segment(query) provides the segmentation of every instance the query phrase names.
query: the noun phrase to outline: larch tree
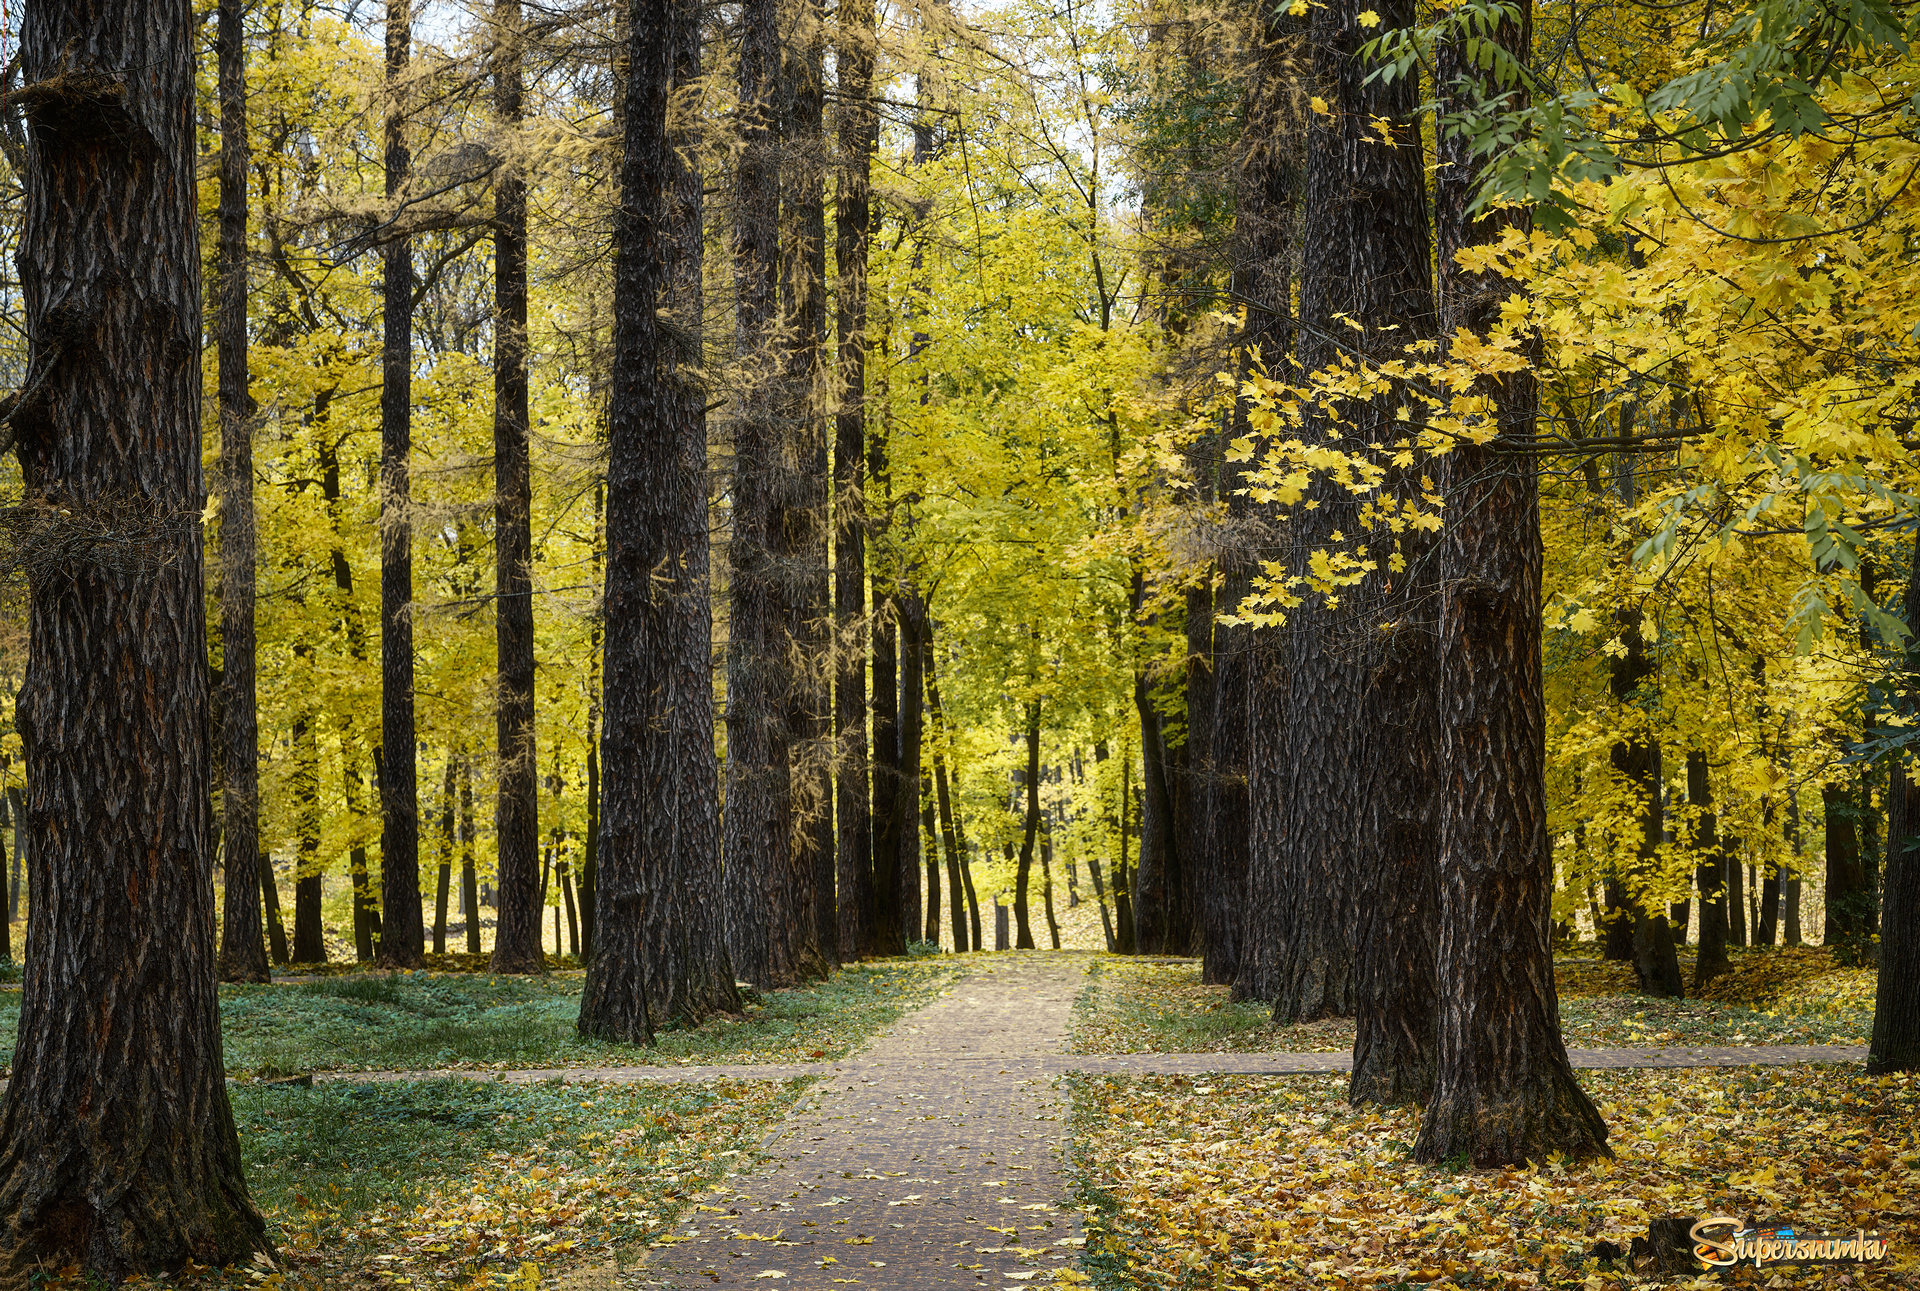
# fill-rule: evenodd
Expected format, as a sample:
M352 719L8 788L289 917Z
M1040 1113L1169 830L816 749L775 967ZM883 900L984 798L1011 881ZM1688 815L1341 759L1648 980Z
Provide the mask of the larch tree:
M382 910L377 961L389 968L414 968L423 962L424 938L419 887L419 824L415 733L411 489L414 248L401 216L384 247L383 378L381 405L381 634L382 730L379 789L382 818ZM385 42L388 101L383 143L387 200L397 202L403 197L411 164L401 94L411 57L411 0L387 0Z
M223 1070L216 987L209 695L200 517L205 498L200 445L201 314L193 89L196 21L187 0L107 0L83 6L34 0L22 16L18 102L28 121L25 215L18 258L30 348L25 385L7 407L35 532L27 535L30 661L17 712L27 766L31 902L18 1037L0 1116L0 1240L9 1276L71 1263L109 1284L148 1271L239 1261L267 1247L262 1219L250 1202Z
M833 481L835 639L835 732L839 756L836 777L836 878L840 959L854 960L876 951L874 878L872 866L873 814L867 726L866 587L867 264L872 240L871 171L879 118L872 100L875 39L873 0L843 0L838 9L838 167L835 211L839 393L835 422Z
M712 634L706 441L697 285L702 244L701 176L667 130L669 96L700 75L699 7L690 0L639 0L630 10L620 201L615 226L614 354L610 388L602 811L598 839L598 915L579 1021L581 1034L634 1043L650 1042L653 1025L691 1025L739 1007L727 951L720 882L721 840L711 681Z
M495 598L498 675L496 706L497 788L495 822L498 853L494 970L502 972L545 972L540 925L541 869L534 718L534 638L528 376L527 191L517 136L524 114L522 7L518 0L498 0L494 7L493 60L494 106L506 149L495 187L494 465ZM596 893L596 921L603 904Z
M1433 1087L1413 1150L1416 1160L1432 1163L1460 1156L1482 1167L1544 1160L1557 1151L1578 1158L1606 1154L1606 1126L1572 1071L1561 1035L1551 947L1552 854L1547 822L1545 713L1541 647L1541 545L1536 447L1537 387L1528 373L1509 373L1491 390L1499 432L1489 444L1457 446L1447 460L1439 615L1442 799L1438 869L1439 910L1436 965L1441 991ZM1509 291L1500 279L1467 273L1455 258L1462 248L1497 240L1508 226L1527 227L1525 211L1506 209L1476 220L1469 214L1475 176L1466 140L1442 130L1436 198L1442 336L1491 328ZM1442 96L1490 98L1496 93L1457 39L1440 47L1435 73ZM1490 37L1509 58L1525 60L1532 46L1530 5L1501 16Z
M223 661L221 792L225 890L219 968L221 980L263 982L270 978L261 919L262 884L272 885L271 872L263 872L259 835L259 765L255 619L257 526L254 498L253 435L256 409L248 384L248 148L244 6L241 0L222 0L217 9L217 78L220 118L219 230L216 332L218 365L221 637Z

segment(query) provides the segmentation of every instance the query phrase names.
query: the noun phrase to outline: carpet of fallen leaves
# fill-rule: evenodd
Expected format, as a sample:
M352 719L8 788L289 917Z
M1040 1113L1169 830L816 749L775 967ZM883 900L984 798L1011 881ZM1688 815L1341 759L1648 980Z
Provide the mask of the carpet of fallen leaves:
M553 1092L594 1111L558 1132L515 1142L456 1171L435 1172L429 1162L409 1195L370 1206L356 1205L339 1190L254 1184L257 1193L279 1193L283 1204L262 1204L280 1259L278 1269L262 1262L246 1270L193 1269L169 1279L129 1282L129 1289L218 1291L336 1291L348 1288L417 1287L464 1291L550 1287L556 1270L607 1265L623 1250L629 1263L725 1175L750 1167L766 1127L789 1108L806 1082L721 1082L691 1087L572 1085ZM53 1280L48 1288L84 1283Z
M1786 1217L1816 1230L1876 1229L1893 1239L1887 1264L1860 1272L1752 1269L1680 1280L1683 1286L1920 1287L1920 1079L1864 1077L1854 1068L1824 1067L1588 1072L1580 1076L1610 1125L1615 1160L1498 1171L1456 1171L1413 1164L1408 1154L1419 1124L1415 1110L1357 1111L1344 1103L1345 1077L1078 1078L1072 1084L1075 1165L1088 1226L1087 1263L1104 1285L1176 1288L1277 1287L1544 1287L1600 1291L1663 1284L1589 1254L1603 1238L1624 1247L1656 1217L1724 1213L1755 1219Z
M1555 962L1565 1042L1574 1047L1634 1047L1787 1044L1864 1044L1871 1029L1875 970L1838 967L1824 947L1735 951L1732 971L1716 980L1706 999L1665 1000L1636 993L1632 965L1582 955L1562 956ZM1196 960L1097 959L1074 1013L1070 1047L1073 1053L1200 1052L1340 1052L1353 1046L1353 1022L1341 1018L1294 1026L1275 1026L1265 1004L1231 1001L1228 987L1202 985ZM1682 962L1690 981L1691 959Z

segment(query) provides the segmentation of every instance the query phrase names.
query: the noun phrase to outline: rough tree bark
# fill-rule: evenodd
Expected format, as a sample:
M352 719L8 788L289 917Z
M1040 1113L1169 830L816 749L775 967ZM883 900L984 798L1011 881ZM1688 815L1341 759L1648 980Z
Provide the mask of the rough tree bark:
M249 1198L223 1071L216 985L208 670L200 515L205 500L200 429L202 331L193 78L196 24L188 0L100 0L84 5L34 0L24 8L19 49L28 133L19 264L29 342L27 373L13 414L27 510L42 513L41 559L29 562L28 666L16 713L25 753L31 901L16 1049L0 1112L0 1275L25 1282L31 1268L72 1264L105 1283L186 1263L228 1264L267 1248L263 1222ZM112 544L76 543L98 523L114 532Z
M790 753L783 715L791 684L782 581L787 575L778 562L780 492L783 470L777 383L760 370L749 377L739 399L734 426L728 635L724 841L727 926L732 967L740 978L765 989L788 967L775 961L775 945L794 850ZM777 324L779 169L776 102L780 64L778 0L745 0L739 17L738 132L733 233L737 354L758 370L771 359Z
M1439 1014L1436 1077L1413 1152L1417 1161L1435 1163L1457 1155L1483 1166L1545 1160L1555 1150L1580 1158L1606 1153L1606 1126L1573 1074L1561 1036L1550 939L1552 861L1545 792L1545 721L1540 608L1542 560L1537 463L1526 451L1534 441L1538 390L1525 374L1514 374L1493 389L1500 435L1487 446L1462 446L1451 455L1446 486L1440 619L1440 701L1444 784L1438 876L1440 908L1436 970L1445 988ZM1497 238L1510 222L1527 223L1525 212L1507 210L1473 222L1467 217L1474 172L1463 140L1443 134L1436 200L1443 336L1463 327L1485 330L1498 316L1505 284L1461 272L1453 256L1460 247ZM1531 45L1531 8L1524 4L1489 35L1524 60ZM1476 74L1463 49L1443 45L1436 75L1442 88Z
M1881 927L1875 1015L1866 1064L1868 1075L1920 1070L1920 790L1906 749L1895 752L1889 767L1887 833L1880 915ZM1920 634L1920 542L1915 543L1904 600L1905 622ZM1920 635L1908 635L1900 672L1909 690L1920 683Z
M1440 552L1432 534L1412 530L1396 542L1404 567L1352 599L1370 633L1363 647L1367 669L1363 700L1366 745L1357 861L1353 996L1357 1028L1348 1098L1356 1104L1425 1104L1433 1083L1439 986L1435 977L1440 790L1437 627ZM1389 347L1432 337L1437 323L1429 282L1428 233L1422 205L1412 197L1424 186L1418 79L1410 76L1372 88L1367 113L1393 122L1397 147L1370 146L1374 166L1391 177L1377 186L1411 206L1379 241L1394 255L1395 290L1376 305L1372 321ZM1423 487L1422 474L1383 462L1388 492L1416 502ZM1371 409L1378 427L1393 417L1392 399ZM1414 11L1409 3L1382 20L1412 23Z
M872 867L873 825L867 730L866 651L866 529L865 480L867 273L871 234L871 160L877 145L877 113L871 100L875 41L873 0L842 0L838 9L838 112L840 161L836 199L837 322L840 395L835 425L834 477L836 661L835 720L841 765L836 781L838 925L841 958L850 960L876 953L874 884Z
M323 866L319 848L318 755L314 713L304 709L295 716L290 733L294 762L289 783L296 806L298 841L295 887L295 910L292 961L301 964L326 962L328 957L322 920Z
M697 293L672 289L667 257L675 257L674 276L699 274L677 258L697 253L701 191L665 129L670 90L699 76L698 9L690 0L641 0L632 6L620 204L616 224L615 347L609 418L608 531L602 805L598 842L595 941L578 1023L583 1034L638 1043L650 1040L651 1026L673 1021L692 1026L716 1012L738 1010L721 902L718 768L713 741L705 406L692 374L700 364ZM659 324L659 305L671 298L675 336Z
M902 924L895 869L901 828L900 803L898 654L899 644L899 603L891 583L877 568L872 574L872 781L872 879L875 893L873 934L876 955L903 954ZM877 427L870 446L869 484L884 481L885 437Z
M378 959L383 968L410 969L423 964L424 939L419 886L417 773L415 736L410 493L412 331L414 275L410 237L393 236L384 249L381 496L382 630L382 755L378 785L382 815L382 922ZM387 0L385 40L388 101L385 125L385 185L389 201L400 197L410 169L401 86L411 57L411 0Z
M222 980L262 982L270 979L261 920L262 868L258 830L258 743L255 616L257 528L255 515L252 440L256 408L249 390L247 316L248 143L244 17L242 0L221 0L217 12L218 88L221 125L217 327L220 433L220 553L224 707L222 776L225 889L219 970Z
M826 325L824 67L826 25L821 0L800 0L793 10L783 58L781 201L781 428L784 440L776 539L784 575L780 582L789 658L796 660L783 706L792 763L793 848L783 904L774 921L777 978L800 981L828 973L837 957L838 919L835 897L834 786L832 762L833 611L828 543L832 520L831 481L824 401Z
M494 415L497 696L496 701L497 781L496 812L497 861L496 930L492 966L495 972L545 972L538 896L540 877L534 700L535 668L531 550L531 499L527 357L527 187L517 159L508 155L496 181L494 227L495 257L495 408ZM509 149L523 116L523 32L520 0L495 0L493 66L495 112L507 134Z
M1863 958L1873 927L1873 882L1860 845L1859 810L1851 787L1843 783L1822 786L1825 833L1826 876L1823 940L1829 946L1842 947L1855 959Z
M1301 242L1315 250L1302 261L1297 362L1303 373L1325 368L1353 347L1382 358L1431 325L1432 303L1423 174L1417 139L1402 138L1396 148L1375 139L1374 117L1405 118L1408 102L1403 84L1369 81L1369 68L1359 56L1361 0L1344 0L1312 14L1308 38L1308 78L1333 106L1330 115L1312 114L1307 130ZM1275 867L1272 993L1276 1019L1291 1022L1352 1013L1358 886L1371 840L1366 835L1370 764L1377 736L1367 720L1368 617L1312 596L1291 615L1286 631L1288 711L1280 776L1263 778L1255 790L1284 792L1277 852L1253 862ZM1292 516L1289 566L1305 570L1315 551L1339 545L1332 535L1358 533L1358 498L1329 478L1312 487L1318 507ZM1393 407L1384 399L1369 407L1345 444L1354 450L1390 436Z

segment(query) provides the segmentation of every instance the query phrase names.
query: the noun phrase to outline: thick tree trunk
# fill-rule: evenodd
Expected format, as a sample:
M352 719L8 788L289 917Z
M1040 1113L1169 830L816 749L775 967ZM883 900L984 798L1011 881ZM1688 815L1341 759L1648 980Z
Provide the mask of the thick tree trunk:
M921 768L923 737L923 667L925 656L923 645L928 611L916 588L907 587L900 598L900 678L897 734L898 738L897 841L898 849L894 862L894 891L898 903L902 941L905 946L922 939L920 833L914 823L921 797ZM937 941L937 926L931 931Z
M1331 115L1314 114L1307 127L1302 242L1315 250L1303 260L1297 357L1302 372L1318 372L1354 347L1383 359L1431 328L1433 307L1422 165L1417 132L1402 129L1397 148L1379 143L1373 119L1404 120L1413 104L1406 82L1372 82L1356 47L1363 38L1359 0L1346 0L1313 13L1309 38L1310 75L1333 106ZM1286 634L1288 707L1281 777L1260 781L1270 789L1285 784L1277 851L1253 863L1274 865L1277 950L1271 981L1276 1020L1294 1022L1353 1012L1358 886L1374 842L1366 834L1372 763L1379 735L1368 723L1366 649L1372 616L1311 597L1291 615ZM1359 533L1359 500L1342 485L1323 477L1312 487L1317 509L1296 511L1291 520L1290 568L1305 570L1314 552L1339 545L1332 535ZM1373 441L1388 439L1396 401L1382 398L1364 412L1343 446L1362 452Z
M384 251L383 362L380 538L382 569L382 755L378 788L382 814L382 929L378 961L387 968L411 969L421 965L424 945L419 886L417 775L415 739L410 486L413 264L410 238L393 237ZM411 57L411 0L387 0L385 47L389 101L385 126L385 178L388 200L398 200L411 164L399 95Z
M798 659L785 705L796 817L786 910L776 923L775 941L790 981L822 976L835 964L838 938L832 742L834 620L828 542L833 517L826 411L821 398L826 376L825 177L828 165L823 119L826 28L821 0L798 0L783 59L781 205L783 428L790 444L781 459L787 466L776 532L787 576L782 585L791 658Z
M1210 569L1205 584L1186 593L1186 728L1183 742L1170 753L1173 827L1169 849L1176 865L1169 881L1177 885L1172 901L1179 918L1168 927L1167 953L1204 956L1206 899L1212 868L1205 857L1210 801L1212 729L1215 718L1215 680L1212 650L1214 599ZM1203 440L1204 458L1198 463L1208 496L1213 492L1217 436Z
M603 771L594 940L578 1025L583 1034L638 1043L650 1042L653 1026L671 1021L694 1025L716 1012L738 1010L721 900L718 772L713 736L705 427L691 374L699 365L697 316L687 319L688 294L675 292L680 335L693 339L683 351L656 317L669 283L664 251L685 250L700 222L697 187L688 180L665 127L670 88L698 76L697 9L690 3L655 0L636 9L629 37L625 146L616 237L615 352L610 406Z
M16 713L26 761L31 852L29 923L13 1071L0 1108L0 1276L26 1283L30 1270L71 1265L108 1284L151 1271L240 1261L267 1248L263 1221L250 1202L224 1076L217 1002L208 674L201 534L201 319L194 105L195 20L187 0L99 0L86 6L34 0L25 7L19 49L29 135L19 259L29 345L25 395L12 410L26 502L45 527L29 541L28 666ZM121 541L89 547L74 538L107 525Z
M247 316L248 145L244 16L242 0L221 0L217 10L218 82L221 130L217 329L220 431L220 562L224 702L222 776L225 890L219 970L222 980L264 982L269 976L261 919L261 858L258 830L258 757L255 614L257 535L252 444L255 406L249 390Z
M491 964L495 972L545 972L540 908L535 899L540 873L534 708L535 669L531 551L531 498L527 361L527 188L516 158L509 157L496 182L494 222L495 262L495 408L494 412L497 696L496 703L497 790L495 823L498 853L495 941ZM519 0L495 0L494 111L511 138L523 119L522 15Z
M1437 879L1441 783L1437 648L1440 552L1431 534L1411 530L1396 540L1403 567L1376 588L1356 589L1352 608L1370 627L1364 650L1365 778L1357 857L1353 998L1357 1030L1348 1098L1356 1104L1424 1104L1433 1085L1439 988L1435 975L1438 904ZM1397 279L1391 295L1375 303L1372 318L1388 347L1428 339L1436 331L1435 303L1428 282L1428 230L1416 194L1424 183L1417 78L1405 77L1369 93L1367 112L1395 123L1397 148L1372 147L1387 170L1382 193L1413 208L1379 236ZM1425 485L1421 474L1382 463L1388 493L1416 504ZM1394 414L1385 404L1372 410L1379 426Z
M789 739L784 717L793 682L788 653L785 581L792 576L780 567L780 522L787 465L780 418L779 387L764 369L776 360L779 188L777 102L780 67L779 5L773 0L745 0L739 17L739 150L736 164L733 241L738 355L752 370L739 399L734 431L727 678L724 847L728 940L734 972L763 989L776 984L791 967L775 952L790 916L787 903L795 846Z
M1015 949L1035 949L1036 945L1032 936L1029 912L1029 896L1030 875L1039 821L1039 770L1041 705L1037 699L1028 701L1026 708L1025 740L1027 753L1023 781L1026 800L1022 842L1018 855L1014 912L1017 927Z
M1485 447L1463 445L1450 456L1445 502L1440 613L1440 683L1443 789L1438 877L1440 908L1436 970L1444 989L1439 1017L1436 1077L1414 1148L1416 1161L1435 1163L1458 1156L1485 1167L1546 1160L1553 1151L1580 1158L1606 1153L1606 1126L1573 1074L1561 1036L1550 939L1550 902L1553 874L1545 789L1545 713L1541 651L1541 551L1536 460L1523 451L1534 444L1537 390L1528 374L1513 374L1492 390L1501 423L1499 437ZM1467 209L1474 172L1463 140L1443 136L1436 205L1442 278L1442 334L1466 327L1484 331L1497 317L1506 284L1461 272L1453 258L1461 246L1498 238L1507 222L1528 219L1512 209L1469 223ZM1530 9L1522 5L1516 22L1504 21L1490 35L1524 60L1531 44ZM1448 87L1476 67L1456 45L1441 49L1437 81Z
M290 961L290 950L286 934L277 884L271 854L261 854L259 867L269 952L273 964L283 966Z
M1686 766L1689 802L1696 810L1695 848L1698 855L1707 858L1696 866L1696 882L1700 904L1700 931L1697 944L1693 989L1696 996L1715 977L1729 969L1727 905L1724 880L1727 857L1720 844L1717 816L1714 812L1708 761L1704 751L1689 751Z
M1868 1075L1920 1070L1920 786L1905 750L1899 750L1889 762L1887 841L1881 902L1878 980L1874 1023L1865 1067ZM1904 600L1904 617L1911 630L1920 634L1920 542L1915 543ZM1909 690L1920 681L1920 636L1910 635L1905 640L1901 674Z
M877 114L871 99L875 46L873 0L842 0L838 8L838 83L839 165L836 213L837 320L840 397L835 424L834 477L836 661L835 715L840 767L836 781L838 925L841 959L852 960L878 952L873 865L873 806L867 734L866 647L866 532L865 465L868 268L871 230L871 162L877 143Z

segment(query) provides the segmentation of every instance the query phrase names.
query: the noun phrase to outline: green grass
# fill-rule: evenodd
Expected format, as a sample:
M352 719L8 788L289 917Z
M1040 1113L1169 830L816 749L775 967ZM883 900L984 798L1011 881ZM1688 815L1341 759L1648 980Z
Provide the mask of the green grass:
M579 973L530 978L467 974L412 974L327 977L316 981L264 986L226 986L220 991L226 1064L230 1074L271 1076L313 1071L658 1064L801 1062L846 1056L878 1030L927 1001L953 980L956 970L939 960L889 960L849 966L824 983L773 993L738 1017L712 1019L698 1028L660 1031L655 1049L585 1040L575 1031L582 980ZM0 1051L11 1056L20 998L16 994L0 997Z
M712 1181L753 1161L765 1126L789 1108L805 1082L724 1082L700 1085L511 1084L467 1079L311 1086L240 1085L231 1095L251 1191L290 1270L288 1287L359 1285L353 1275L374 1264L396 1273L410 1264L420 1284L459 1279L485 1266L510 1271L524 1258L546 1267L596 1261L660 1232Z

